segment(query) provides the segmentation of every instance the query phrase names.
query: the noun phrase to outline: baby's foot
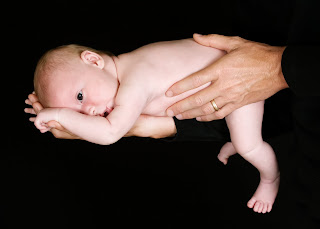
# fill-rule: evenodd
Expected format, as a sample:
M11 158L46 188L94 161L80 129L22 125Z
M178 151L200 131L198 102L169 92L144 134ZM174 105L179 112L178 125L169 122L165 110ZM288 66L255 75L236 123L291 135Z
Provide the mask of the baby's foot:
M219 160L225 165L227 164L228 160L229 157L237 153L236 152L236 151L232 143L231 142L227 142L221 149L217 157L218 157Z
M260 183L257 189L252 198L248 201L247 206L254 209L252 210L259 213L263 213L270 212L278 192L280 180L280 176L278 176L274 181L270 182L271 181L266 181L260 180Z

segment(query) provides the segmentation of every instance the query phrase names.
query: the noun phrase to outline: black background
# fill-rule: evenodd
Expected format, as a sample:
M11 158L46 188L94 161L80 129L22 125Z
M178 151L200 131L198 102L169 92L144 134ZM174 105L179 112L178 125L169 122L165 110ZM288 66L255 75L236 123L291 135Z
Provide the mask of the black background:
M289 207L286 174L288 149L291 142L290 95L289 91L282 91L267 101L263 131L266 140L273 146L278 158L282 174L282 181L279 194L271 214L258 214L247 208L246 203L251 197L259 181L258 171L247 162L237 155L232 158L227 166L223 166L216 157L223 142L176 142L136 138L125 138L110 146L101 146L82 141L58 140L50 134L41 134L28 120L29 116L22 111L26 107L24 101L29 93L33 91L33 74L37 61L46 50L64 44L76 43L110 51L116 54L127 52L152 42L181 39L191 37L193 33L235 35L249 39L274 45L285 45L292 9L288 1L282 1L263 3L234 1L189 2L164 2L156 1L128 3L124 2L116 4L106 1L89 1L85 4L73 3L66 1L52 1L43 5L26 3L9 7L10 17L3 20L9 29L2 36L10 41L4 44L5 48L11 47L3 66L4 70L9 68L8 82L4 82L5 118L5 147L1 155L1 184L0 227L17 228L28 226L35 228L123 228L127 227L152 228L215 228L254 227L265 228L277 225L284 225L291 216L287 213Z

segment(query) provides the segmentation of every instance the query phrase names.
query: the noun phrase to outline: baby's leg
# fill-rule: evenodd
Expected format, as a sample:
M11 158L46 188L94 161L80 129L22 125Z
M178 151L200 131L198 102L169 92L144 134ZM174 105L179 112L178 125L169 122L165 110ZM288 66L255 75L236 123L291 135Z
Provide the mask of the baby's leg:
M226 117L227 124L230 132L232 143L236 151L245 159L258 169L260 173L260 183L252 198L249 200L247 205L255 211L261 213L270 212L278 191L280 179L280 174L275 154L273 150L269 144L263 141L261 132L264 107L264 101L247 105L236 110Z

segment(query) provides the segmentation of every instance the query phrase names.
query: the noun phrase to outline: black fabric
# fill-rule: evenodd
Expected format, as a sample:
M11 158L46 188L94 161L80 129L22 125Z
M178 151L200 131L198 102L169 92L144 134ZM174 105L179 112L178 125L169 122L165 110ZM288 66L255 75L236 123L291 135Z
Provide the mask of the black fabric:
M174 117L174 121L177 129L177 133L173 141L224 141L230 141L230 136L228 128L225 119L208 122L199 122L195 119L185 120L179 120Z
M291 171L292 177L292 182L291 186L295 194L292 198L293 199L295 220L293 222L293 226L304 226L310 228L320 228L320 212L319 208L320 202L320 140L320 123L319 119L320 115L320 88L319 90L320 74L318 69L320 58L320 29L319 25L320 21L319 12L319 3L315 1L297 1L295 11L293 23L289 35L288 42L288 46L283 56L282 65L284 75L289 86L295 95L292 102L292 109L294 125L295 143L292 150L292 155L295 166Z
M46 50L64 44L76 43L103 50L110 50L116 54L128 52L151 42L181 39L191 37L194 32L205 34L213 33L241 36L248 39L273 45L289 45L288 50L295 46L316 45L319 41L315 31L318 27L319 8L316 1L299 1L306 7L297 6L295 0L244 1L236 0L210 1L205 4L186 4L175 7L171 4L153 2L149 4L135 2L130 7L109 7L100 6L101 1L83 5L79 2L54 1L47 5L34 5L30 2L15 4L11 15L17 20L6 20L9 30L3 32L3 37L14 42L5 44L15 56L4 65L13 72L7 76L11 81L5 84L8 96L3 100L13 105L5 106L4 148L1 152L1 177L0 228L21 228L29 224L34 228L72 228L79 227L94 228L139 226L139 228L234 228L251 225L263 228L316 228L319 202L319 191L317 183L319 179L319 162L316 156L319 148L318 125L317 97L299 95L299 91L287 94L300 85L290 83L291 88L276 94L266 101L264 121L268 123L262 126L274 134L290 116L294 116L295 140L291 150L287 149L291 142L291 135L271 139L271 144L275 149L279 161L282 176L279 194L271 214L256 214L246 207L246 202L251 196L259 181L257 171L235 155L226 168L215 157L222 145L209 142L179 142L169 143L154 140L125 138L113 145L103 147L82 141L68 141L56 139L49 134L40 134L28 120L30 115L22 115L25 96L33 90L32 78L36 62ZM179 123L185 123L176 120L179 140L202 137L179 135ZM287 216L292 227L278 221ZM291 188L284 181L288 175L293 180ZM90 20L81 20L82 15L93 16ZM202 123L193 134L201 132L201 125L212 125ZM16 58L22 49L25 58ZM191 132L196 121L186 127ZM292 196L294 202L285 200L288 195ZM293 77L286 72L285 76L288 81ZM283 169L287 165L293 167L287 172ZM292 96L292 108L287 109ZM297 13L307 20L296 17ZM46 26L38 26L44 22ZM294 208L288 204L294 203ZM202 133L212 134L208 131Z
M320 79L319 65L320 55L320 45L310 45L289 45L285 50L282 59L282 67L285 78L290 88L296 95L301 96L320 96L320 91L319 87Z

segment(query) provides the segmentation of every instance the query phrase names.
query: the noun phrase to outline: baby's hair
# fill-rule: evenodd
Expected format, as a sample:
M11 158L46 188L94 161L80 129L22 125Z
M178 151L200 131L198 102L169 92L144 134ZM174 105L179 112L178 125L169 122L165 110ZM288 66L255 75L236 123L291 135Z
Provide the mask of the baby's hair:
M45 53L39 60L36 67L34 75L34 89L37 96L40 102L44 107L48 107L48 99L46 95L48 88L49 78L53 77L56 71L67 70L74 68L73 64L78 60L77 57L80 58L82 52L88 50L96 53L100 55L105 54L111 56L115 56L111 52L98 50L88 47L80 45L74 44L64 45L50 50Z

